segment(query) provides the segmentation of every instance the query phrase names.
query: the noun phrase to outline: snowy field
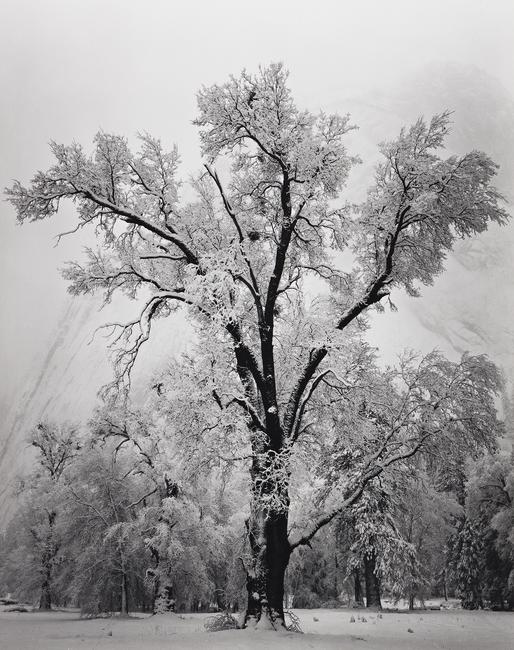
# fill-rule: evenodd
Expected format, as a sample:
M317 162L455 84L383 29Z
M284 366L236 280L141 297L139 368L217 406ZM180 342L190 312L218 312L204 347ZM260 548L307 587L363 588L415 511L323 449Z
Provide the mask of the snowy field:
M246 650L307 650L407 650L514 650L514 613L481 611L473 612L459 610L441 611L391 612L381 614L350 610L296 610L305 634L242 630L208 633L202 628L208 614L173 615L87 620L79 619L77 612L61 611L46 613L16 613L0 612L0 649L5 650L52 650L117 648L127 650L163 649L170 650ZM352 615L357 620L350 622Z

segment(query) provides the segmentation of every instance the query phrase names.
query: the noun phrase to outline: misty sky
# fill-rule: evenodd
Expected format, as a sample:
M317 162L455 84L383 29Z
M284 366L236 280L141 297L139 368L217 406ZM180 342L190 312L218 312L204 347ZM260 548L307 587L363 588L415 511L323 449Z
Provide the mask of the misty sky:
M207 2L78 0L0 0L0 187L7 186L14 177L26 183L36 169L45 169L51 162L48 141L69 142L74 139L88 146L97 130L113 131L131 136L143 129L160 136L165 143L177 142L183 161L183 177L199 165L198 140L191 121L196 112L195 93L201 85L224 81L228 74L282 60L291 72L290 82L299 104L316 111L324 107L344 106L344 99L362 94L370 96L435 61L471 64L497 78L514 97L514 3L507 1L354 1L225 1ZM76 257L86 240L69 239L54 249L54 235L73 226L71 206L51 222L15 227L13 210L7 203L0 203L0 247L1 308L0 313L0 392L5 396L28 371L62 315L67 290L57 271L64 261Z

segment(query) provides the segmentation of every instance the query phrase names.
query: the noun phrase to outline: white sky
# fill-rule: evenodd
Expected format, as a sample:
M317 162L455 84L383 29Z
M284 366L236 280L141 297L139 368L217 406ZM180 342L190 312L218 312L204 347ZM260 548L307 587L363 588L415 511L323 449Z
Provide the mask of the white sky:
M26 182L36 169L45 169L51 161L47 143L52 139L63 143L76 139L87 145L99 128L132 136L143 129L179 145L186 171L199 164L196 133L190 122L196 113L195 93L201 85L224 81L228 74L280 60L291 70L291 84L299 103L316 110L360 93L372 93L433 61L450 61L474 65L497 77L509 92L514 96L514 3L504 0L356 1L233 1L81 0L0 0L0 187L8 186L14 177ZM53 236L70 227L71 210L49 223L15 227L13 210L7 203L0 203L0 393L6 393L26 371L60 317L66 295L57 268L78 253L80 243L70 240L53 249Z

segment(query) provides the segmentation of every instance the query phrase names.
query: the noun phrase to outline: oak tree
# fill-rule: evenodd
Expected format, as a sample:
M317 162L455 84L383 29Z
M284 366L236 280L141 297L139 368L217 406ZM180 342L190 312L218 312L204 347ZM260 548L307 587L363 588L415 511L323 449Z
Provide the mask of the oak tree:
M20 222L41 220L55 214L64 198L74 202L79 220L74 230L89 226L96 229L99 247L88 251L86 263L72 262L64 273L74 294L103 290L107 301L119 290L139 301L140 311L131 322L110 323L115 349L116 380L110 389L128 391L132 368L156 318L167 316L181 305L187 307L203 344L224 352L220 366L235 393L228 398L214 390L211 397L221 411L238 406L245 423L250 456L251 502L247 524L251 561L247 569L248 606L246 619L273 626L283 623L283 577L293 548L309 543L317 530L360 497L368 481L416 450L428 434L419 426L416 435L398 438L394 426L378 443L326 513L296 537L289 532L291 451L310 428L305 421L318 388L343 391L346 372L351 382L359 380L355 366L364 316L401 287L414 296L442 271L444 260L457 238L482 233L491 222L503 224L508 217L491 182L497 166L478 150L459 157L441 155L450 114L439 114L427 123L422 118L392 141L381 145L382 162L378 165L365 202L353 207L342 201L341 192L356 159L349 155L343 142L352 128L348 116L315 114L297 109L287 84L287 74L281 65L272 65L252 75L245 72L223 84L200 90L197 117L205 170L192 181L195 199L181 202L177 149L165 150L158 140L142 133L139 152L133 153L124 137L99 132L91 156L79 144L51 146L57 162L47 172L38 172L28 188L17 182L6 191ZM326 298L313 303L306 288L312 276L320 279L330 288ZM344 266L341 252L353 261ZM427 420L431 432L438 428Z

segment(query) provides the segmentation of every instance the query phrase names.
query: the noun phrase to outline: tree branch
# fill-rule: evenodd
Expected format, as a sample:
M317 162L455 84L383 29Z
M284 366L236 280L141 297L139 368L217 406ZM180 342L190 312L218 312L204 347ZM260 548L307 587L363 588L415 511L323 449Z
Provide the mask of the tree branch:
M199 267L199 260L196 255L180 237L171 226L167 225L168 232L156 225L148 222L139 215L110 201L99 196L90 190L82 188L78 188L78 192L97 205L106 209L119 216L127 223L137 225L155 234L178 247L184 254L188 262Z

